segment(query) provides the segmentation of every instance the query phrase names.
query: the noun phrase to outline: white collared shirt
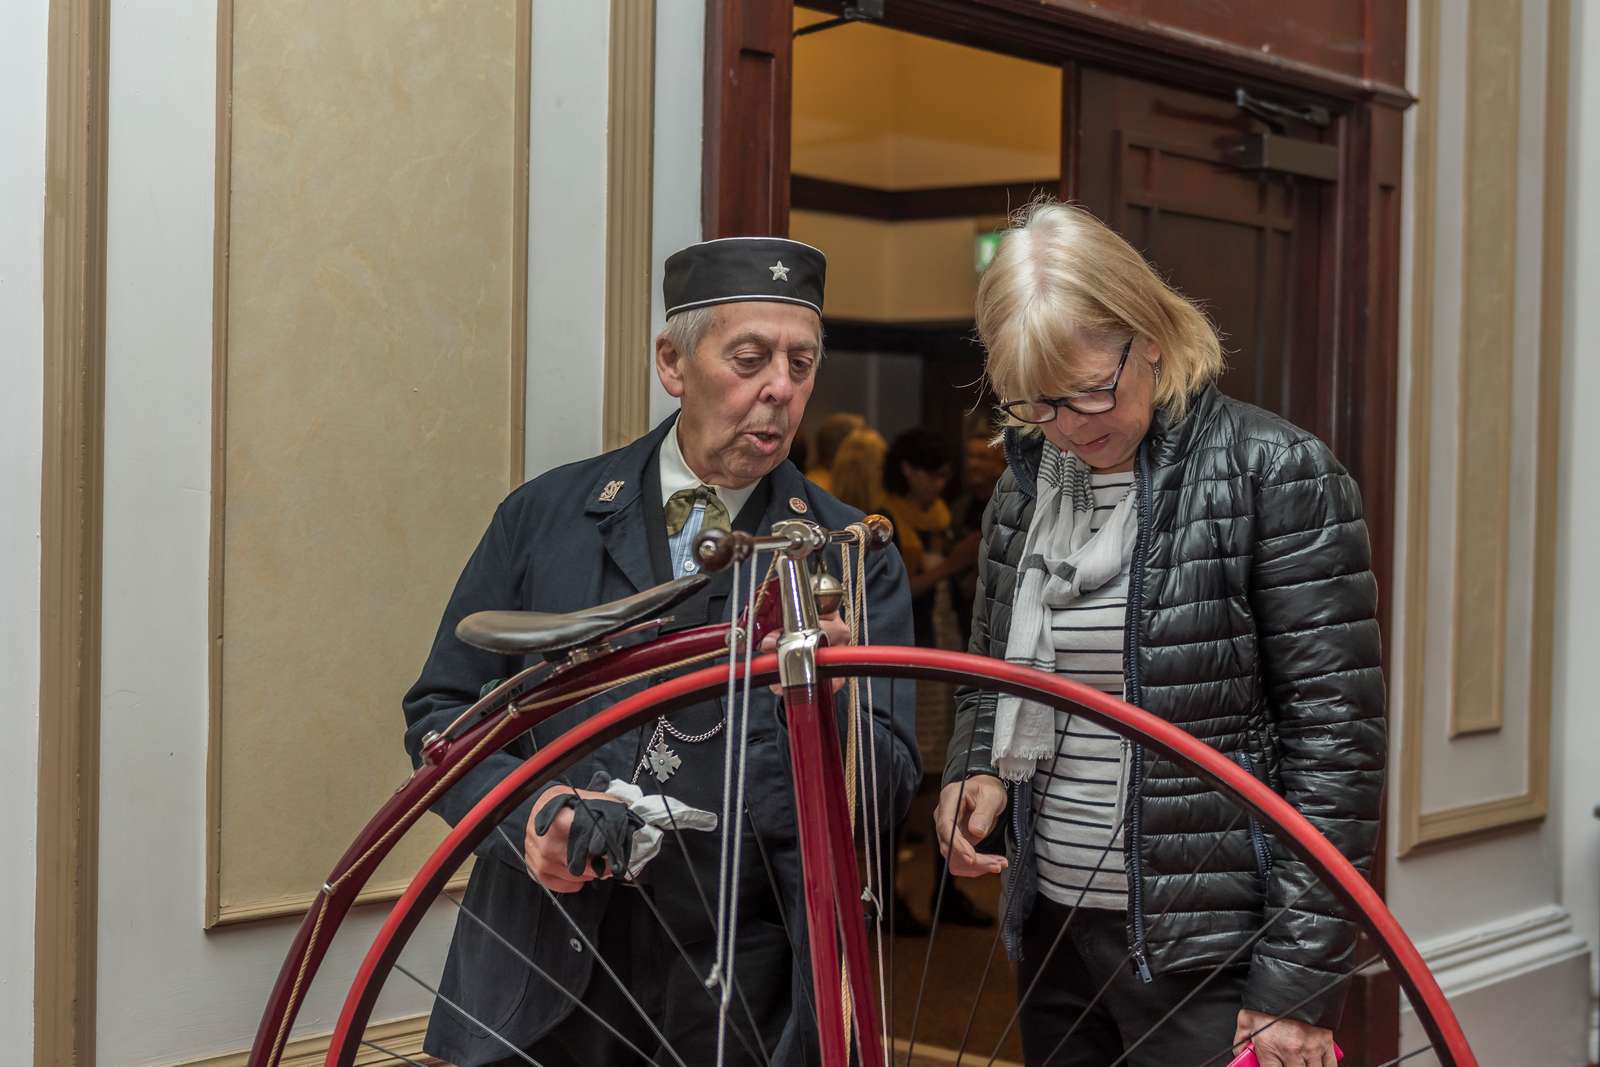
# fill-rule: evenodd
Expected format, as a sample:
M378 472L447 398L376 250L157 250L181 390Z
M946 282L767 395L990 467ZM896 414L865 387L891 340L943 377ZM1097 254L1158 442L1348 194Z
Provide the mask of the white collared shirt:
M682 452L678 436L678 427L675 425L663 441L658 452L658 470L661 487L661 501L664 506L675 492L705 485L715 491L727 509L730 522L735 518L754 492L758 481L740 489L711 485L699 477L689 466ZM691 557L690 549L703 524L704 506L697 503L679 534L669 539L669 552L674 576L697 573L699 567Z

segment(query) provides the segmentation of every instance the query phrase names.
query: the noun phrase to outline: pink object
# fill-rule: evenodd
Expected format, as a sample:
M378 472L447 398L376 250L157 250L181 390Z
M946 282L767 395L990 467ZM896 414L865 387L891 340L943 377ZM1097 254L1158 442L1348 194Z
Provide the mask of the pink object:
M1259 1061L1252 1042L1245 1047L1238 1056L1228 1063L1226 1067L1259 1067ZM1342 1050L1335 1042L1334 1049L1336 1060L1344 1058Z

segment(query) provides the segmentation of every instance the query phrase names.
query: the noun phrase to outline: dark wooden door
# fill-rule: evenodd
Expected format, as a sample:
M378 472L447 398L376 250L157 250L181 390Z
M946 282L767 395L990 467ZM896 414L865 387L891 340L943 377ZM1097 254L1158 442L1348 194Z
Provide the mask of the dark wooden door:
M1077 128L1065 132L1063 180L1069 198L1078 200L1128 238L1178 290L1202 304L1221 332L1229 363L1219 386L1224 392L1283 414L1327 439L1333 435L1325 383L1332 290L1322 277L1324 220L1331 184L1295 175L1239 168L1232 163L1244 138L1262 132L1262 123L1239 109L1232 100L1178 89L1104 71L1069 67L1063 84ZM1308 126L1284 132L1315 141L1322 131Z

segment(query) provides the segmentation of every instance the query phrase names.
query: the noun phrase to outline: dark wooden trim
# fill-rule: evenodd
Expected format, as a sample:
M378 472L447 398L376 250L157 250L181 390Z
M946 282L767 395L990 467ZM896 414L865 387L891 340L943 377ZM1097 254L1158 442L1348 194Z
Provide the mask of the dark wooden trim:
M793 174L790 186L791 208L887 221L1006 215L1028 203L1041 193L1058 194L1061 182L1054 177L1018 182L895 190Z
M879 322L864 320L824 318L825 348L830 351L910 354L935 357L944 355L967 354L981 348L973 320L944 320L905 322Z
M95 1063L96 1014L101 621L104 423L109 6L106 0L52 0L49 7L45 194L43 400L41 491L40 666L33 1004L35 1064Z
M1370 77L1356 77L1213 38L1183 32L1149 20L1108 10L1105 6L1085 0L896 0L888 6L885 23L893 28L1053 64L1071 59L1194 89L1230 93L1239 86L1271 94L1289 91L1309 101L1340 109L1365 101L1403 110L1415 100L1402 85ZM840 0L802 0L803 6L837 14L843 9Z
M791 115L793 0L711 0L707 5L702 184L702 231L706 238L746 235L786 235L788 230Z

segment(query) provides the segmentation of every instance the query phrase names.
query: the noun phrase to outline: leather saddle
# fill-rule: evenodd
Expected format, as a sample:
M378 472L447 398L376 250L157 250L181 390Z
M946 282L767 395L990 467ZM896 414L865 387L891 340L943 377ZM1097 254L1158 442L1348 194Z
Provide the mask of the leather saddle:
M509 655L539 654L553 659L579 647L597 643L638 623L652 619L698 592L710 579L708 575L698 574L674 579L624 598L570 613L501 610L477 612L463 618L456 627L456 637L471 646L491 652Z

